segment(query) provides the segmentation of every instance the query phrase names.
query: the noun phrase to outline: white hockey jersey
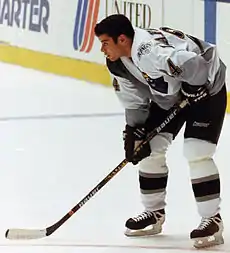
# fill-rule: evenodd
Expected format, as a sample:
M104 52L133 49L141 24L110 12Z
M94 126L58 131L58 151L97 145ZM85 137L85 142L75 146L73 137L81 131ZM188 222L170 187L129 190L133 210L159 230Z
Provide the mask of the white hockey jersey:
M118 61L114 62L107 61L107 65L114 78L114 86L117 94L126 109L126 119L128 124L133 125L144 122L148 114L148 106L151 100L155 102L164 109L168 109L175 104L178 99L181 82L186 82L192 85L201 85L208 84L211 95L215 94L224 86L226 68L220 59L216 50L216 46L198 39L179 31L168 28L154 29L149 31L137 28L136 29L131 51L131 59L122 56Z

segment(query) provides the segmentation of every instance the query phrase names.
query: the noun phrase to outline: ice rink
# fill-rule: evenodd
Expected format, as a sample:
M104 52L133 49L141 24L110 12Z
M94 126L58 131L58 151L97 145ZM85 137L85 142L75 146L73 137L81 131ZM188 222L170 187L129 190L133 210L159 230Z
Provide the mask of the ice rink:
M128 238L124 236L124 224L127 218L142 212L139 196L137 167L128 165L119 173L83 207L52 235L43 239L30 241L10 241L5 238L5 231L11 227L43 229L51 225L62 217L74 206L100 181L124 159L122 135L124 124L123 110L112 89L104 86L91 84L65 77L59 77L1 63L0 68L1 77L0 88L0 228L0 253L149 253L167 253L196 251L192 246L189 236L190 231L198 225L200 219L197 213L190 183L188 167L182 153L183 143L183 130L175 140L168 153L168 163L170 170L167 199L166 220L162 234L151 238ZM221 252L230 252L230 197L230 167L229 163L230 125L230 114L225 119L224 128L215 157L215 160L219 167L222 184L222 215L225 226L225 244L215 248L198 251Z

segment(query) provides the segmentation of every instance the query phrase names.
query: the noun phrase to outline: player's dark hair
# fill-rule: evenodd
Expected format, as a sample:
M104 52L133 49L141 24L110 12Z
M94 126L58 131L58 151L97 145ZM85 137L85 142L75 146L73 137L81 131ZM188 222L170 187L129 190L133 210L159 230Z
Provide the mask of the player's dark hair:
M115 14L107 17L97 24L96 25L94 31L96 36L98 37L101 35L106 34L113 39L116 44L117 42L118 37L122 34L126 35L128 38L133 39L134 35L134 29L129 19L125 16L121 14Z

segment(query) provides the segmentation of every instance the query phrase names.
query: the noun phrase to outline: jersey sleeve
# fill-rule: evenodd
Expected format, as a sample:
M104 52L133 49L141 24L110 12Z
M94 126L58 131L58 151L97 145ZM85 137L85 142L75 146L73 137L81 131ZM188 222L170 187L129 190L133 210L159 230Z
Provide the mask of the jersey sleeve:
M163 44L152 45L152 50L150 50L149 54L143 55L142 60L147 69L147 73L151 76L157 74L153 72L161 72L166 74L180 81L188 82L191 85L204 85L208 80L208 64L202 56L197 54L197 53L180 49L177 49L172 46ZM155 65L156 69L150 67Z
M144 97L140 90L132 83L127 79L118 76L112 75L113 81L113 86L116 92L116 94L121 103L125 109L125 113L126 123L131 126L135 126L138 124L144 124L149 114L149 99Z

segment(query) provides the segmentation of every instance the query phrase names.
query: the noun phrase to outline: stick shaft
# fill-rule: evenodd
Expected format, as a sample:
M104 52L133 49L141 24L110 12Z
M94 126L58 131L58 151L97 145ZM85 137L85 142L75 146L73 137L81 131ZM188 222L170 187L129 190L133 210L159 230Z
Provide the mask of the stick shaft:
M128 162L125 158L119 165L118 165L100 182L77 204L64 216L54 224L47 228L42 230L34 229L8 229L6 232L6 238L11 239L36 239L51 235L53 233L61 226L74 214L84 205L102 188L119 172L123 169ZM189 104L189 100L183 100L178 106L174 108L165 120L160 125L150 132L145 140L141 142L135 150L135 153L139 151L142 147L165 128L178 114L183 108Z
M123 169L128 162L125 158L116 168L112 171L96 186L77 204L64 216L58 221L54 224L46 229L47 231L47 236L49 236L50 235L62 225L74 214L84 205L102 188L120 171Z
M128 162L125 158L117 167L113 170L100 182L76 205L62 218L54 224L51 226L47 228L47 236L51 235L54 231L55 231L62 225L74 214L85 204L103 187L120 171L123 169ZM148 142L155 136L165 128L178 114L183 108L189 104L188 100L183 100L178 106L173 109L173 110L164 121L160 125L150 132L150 133L146 139L142 142L140 144L136 149L135 152L137 152Z

